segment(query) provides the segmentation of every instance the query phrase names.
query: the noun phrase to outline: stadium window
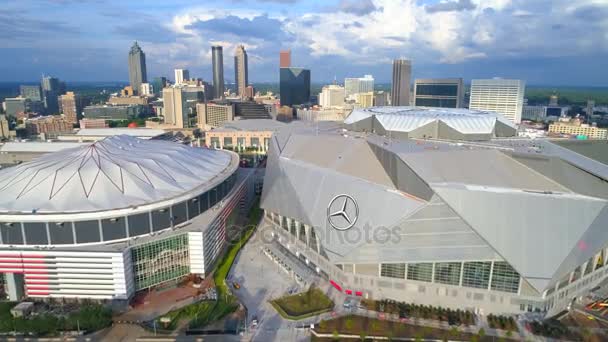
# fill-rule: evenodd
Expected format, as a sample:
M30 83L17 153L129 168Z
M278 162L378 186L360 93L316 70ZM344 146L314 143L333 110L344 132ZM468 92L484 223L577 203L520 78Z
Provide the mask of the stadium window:
M491 262L465 262L463 268L463 275L462 286L474 288L480 288L487 289L489 285L490 274L491 270Z
M405 279L405 273L406 267L405 263L383 263L382 265L381 263L381 268L380 273L382 277L389 277L394 278Z
M513 293L517 293L519 289L520 276L508 263L504 262L494 262L494 266L492 276L491 289L493 290Z
M452 262L448 263L436 263L435 266L434 282L443 284L454 285L459 285L460 279L461 263L457 262Z
M417 263L415 264L408 264L407 275L407 280L412 280L430 282L432 281L433 265L432 263Z

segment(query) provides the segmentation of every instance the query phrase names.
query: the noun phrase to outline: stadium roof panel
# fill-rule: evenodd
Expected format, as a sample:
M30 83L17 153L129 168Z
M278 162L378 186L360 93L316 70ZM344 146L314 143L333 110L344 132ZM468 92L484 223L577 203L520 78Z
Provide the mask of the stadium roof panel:
M199 148L195 148L170 142L145 140L123 135L110 137L89 145L67 149L45 155L32 161L0 171L0 212L9 213L36 213L85 212L125 208L167 200L203 186L231 165L231 156L228 152Z

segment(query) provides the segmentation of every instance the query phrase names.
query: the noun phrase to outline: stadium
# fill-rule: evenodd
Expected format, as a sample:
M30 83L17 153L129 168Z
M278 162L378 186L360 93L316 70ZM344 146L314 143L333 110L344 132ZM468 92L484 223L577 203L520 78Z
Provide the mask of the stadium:
M11 300L19 300L24 297L43 298L84 298L106 300L126 300L138 291L179 279L188 274L206 275L225 246L226 226L251 195L247 177L238 170L239 156L232 152L191 147L167 141L145 140L123 135L110 137L90 144L47 154L34 160L0 171L0 271L4 276L6 292Z
M396 138L438 139L451 140L464 140L468 141L487 140L498 137L511 137L516 136L516 128L510 121L500 114L493 112L463 109L419 107L370 107L372 108L356 109L344 120L345 125L349 130L371 132Z
M378 299L388 299L486 313L511 313L538 311L552 315L565 310L573 300L578 300L607 279L606 255L608 240L605 227L608 222L608 169L606 165L550 142L518 139L497 139L476 143L413 139L397 139L379 134L352 131L339 126L282 130L273 137L270 147L261 205L265 212L265 223L271 230L274 242L312 268L336 289L349 295ZM360 120L361 112L355 111L346 124ZM467 124L459 114L462 126L475 126L477 119ZM364 113L378 112L373 108ZM377 116L377 121L387 123Z

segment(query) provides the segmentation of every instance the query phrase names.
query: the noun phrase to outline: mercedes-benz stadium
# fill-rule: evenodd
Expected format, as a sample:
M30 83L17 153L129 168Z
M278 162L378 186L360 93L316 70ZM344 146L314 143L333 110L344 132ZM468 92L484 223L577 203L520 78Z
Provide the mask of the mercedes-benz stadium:
M396 138L442 139L453 140L487 140L497 137L511 137L516 135L516 127L510 121L500 114L494 112L464 109L419 107L373 107L369 108L356 109L343 121L349 130L371 132Z
M564 310L575 299L585 295L607 278L606 256L608 244L608 166L550 142L519 139L497 139L481 142L445 141L422 139L397 139L384 135L317 126L312 128L282 130L274 135L270 147L261 205L265 212L265 222L271 229L274 242L320 274L339 291L350 295L377 299L381 298L488 313L513 313L525 311L538 311L554 314ZM477 119L470 123L460 122L463 126L475 126Z
M91 144L48 154L29 162L0 171L0 267L10 299L18 300L24 297L53 297L127 300L137 291L193 274L206 275L225 245L226 225L251 194L247 176L238 172L239 156L232 152L192 147L164 141L143 140L127 136L114 136Z

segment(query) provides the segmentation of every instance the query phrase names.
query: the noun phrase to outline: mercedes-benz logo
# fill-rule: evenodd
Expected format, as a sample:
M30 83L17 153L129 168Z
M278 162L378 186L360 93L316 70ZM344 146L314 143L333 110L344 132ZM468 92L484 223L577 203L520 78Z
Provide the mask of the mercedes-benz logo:
M354 226L358 218L359 210L357 202L349 195L342 194L334 197L329 203L327 210L328 221L332 227L338 230L347 230Z

